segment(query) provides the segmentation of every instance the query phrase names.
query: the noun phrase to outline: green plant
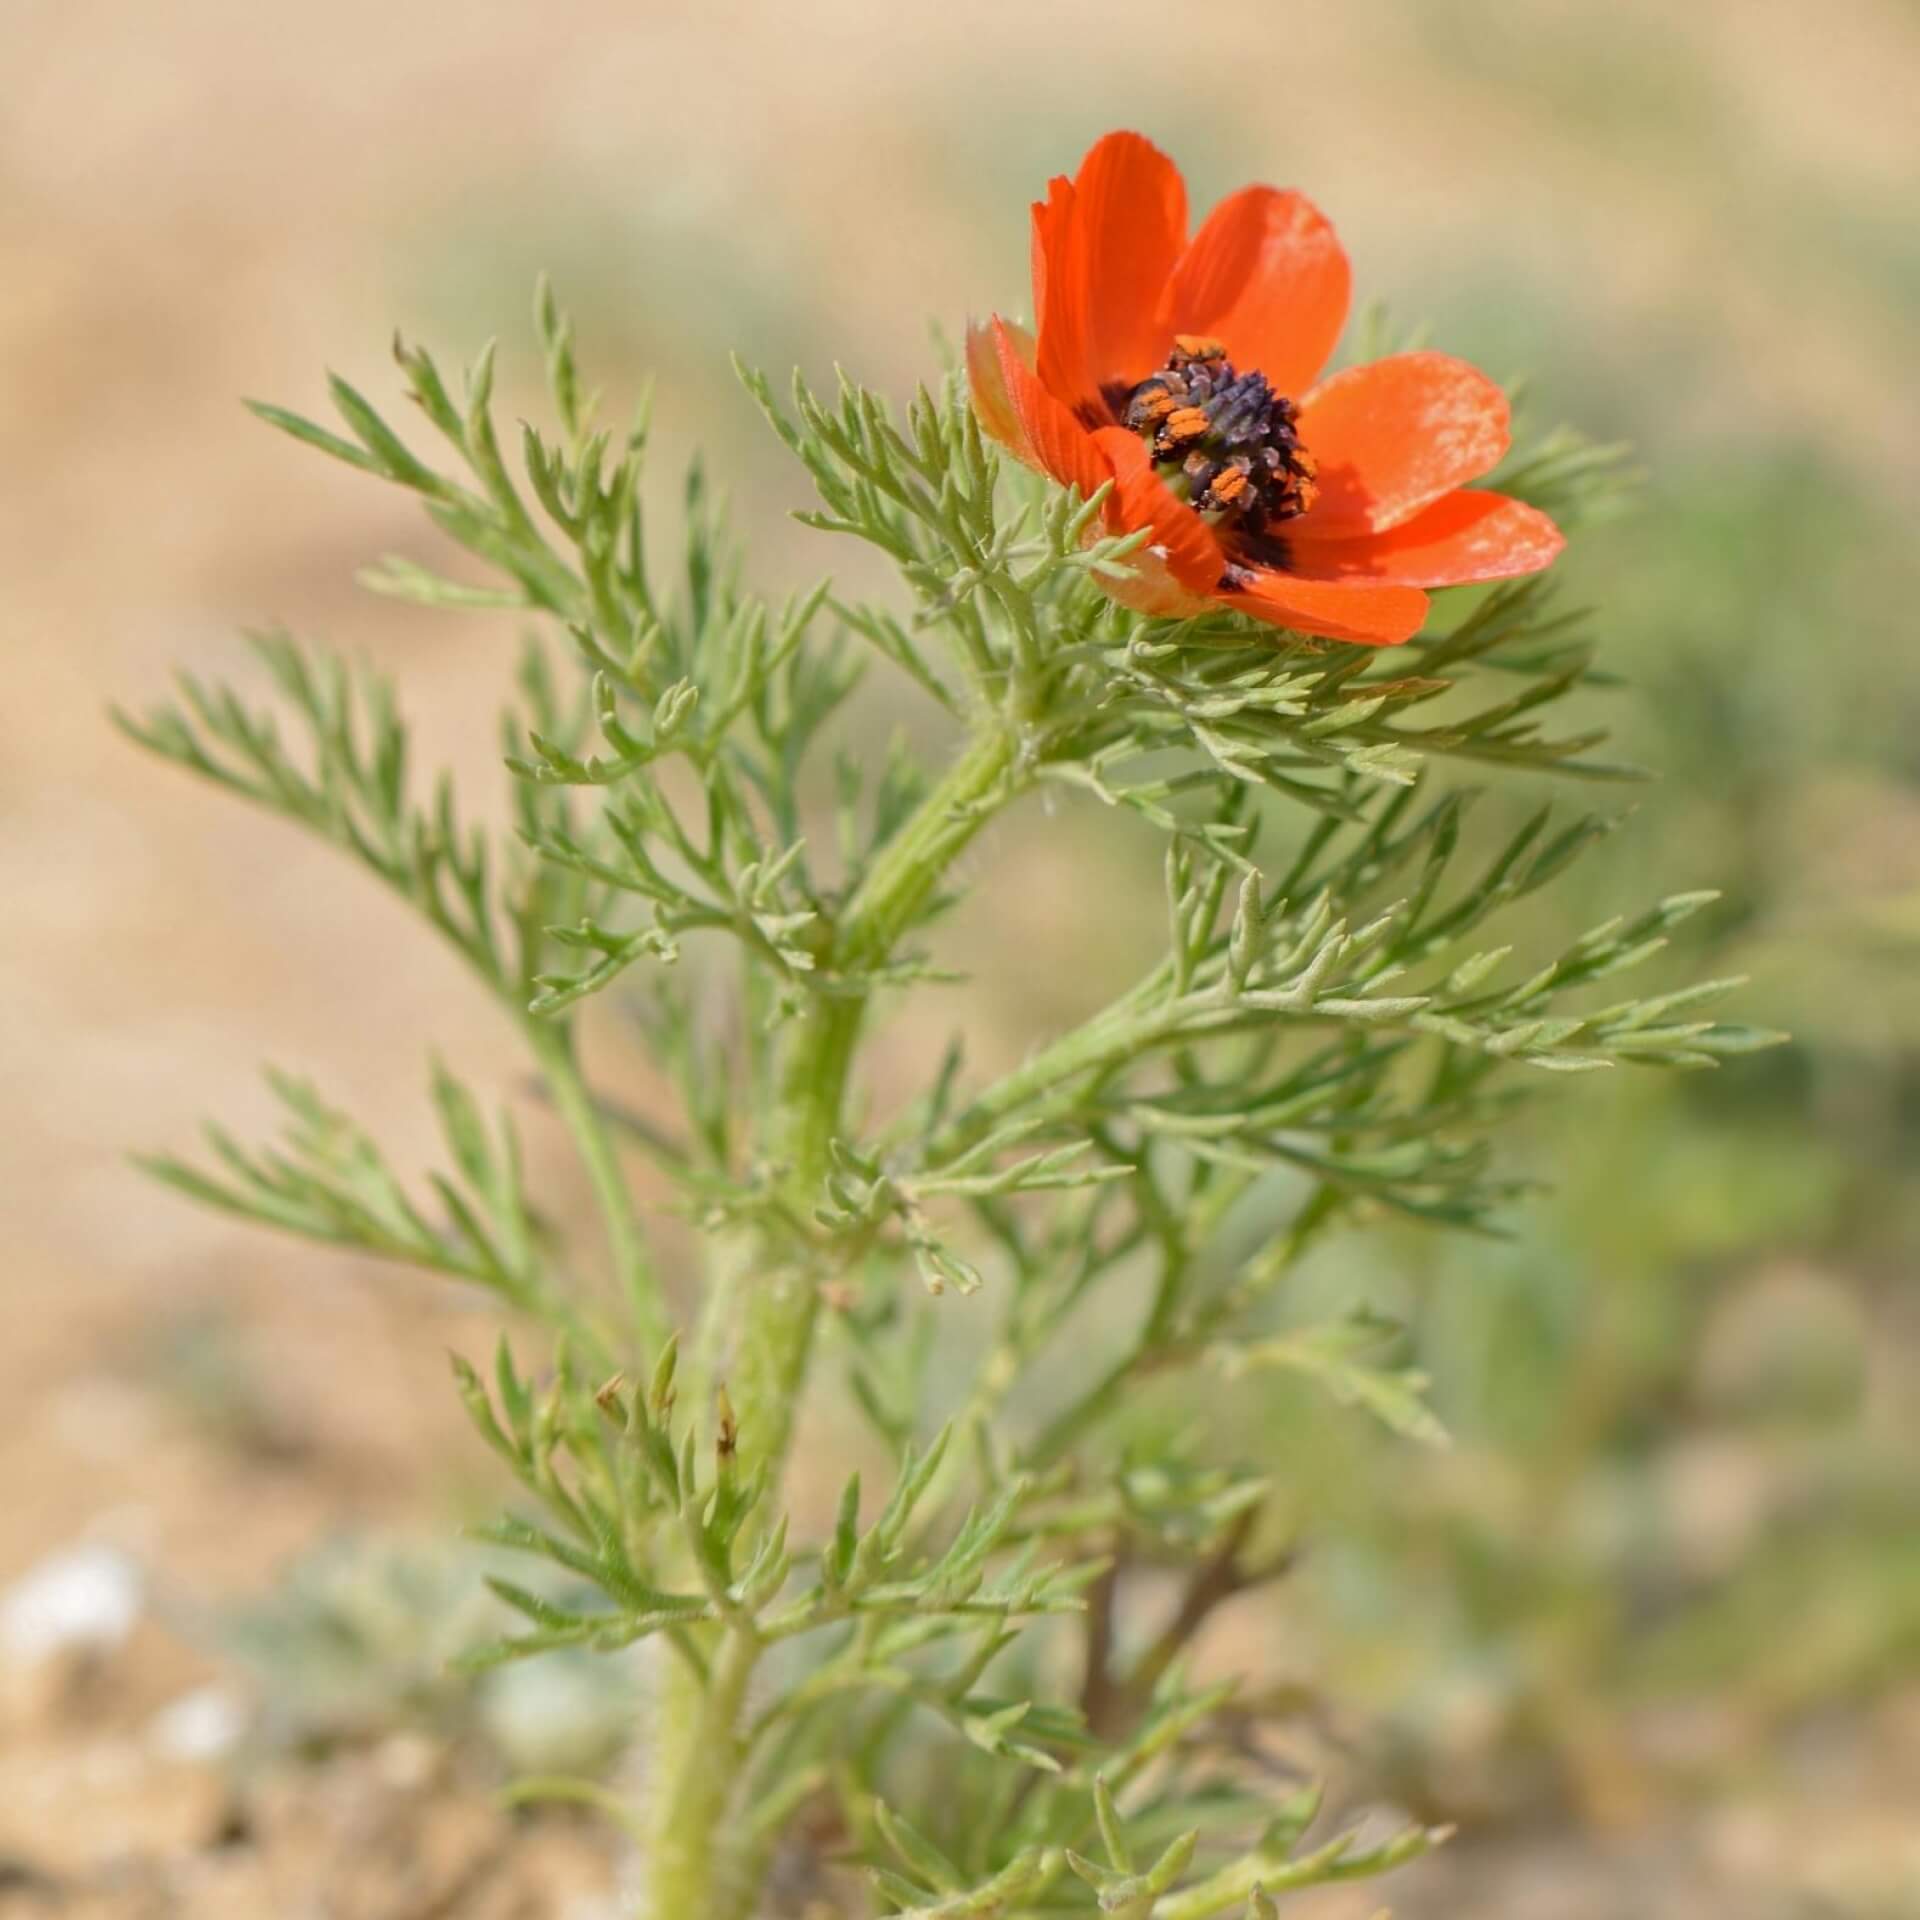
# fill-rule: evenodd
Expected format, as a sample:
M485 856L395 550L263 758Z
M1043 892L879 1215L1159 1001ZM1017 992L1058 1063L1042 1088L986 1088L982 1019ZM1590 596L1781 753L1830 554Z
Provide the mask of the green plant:
M449 1170L411 1191L364 1132L307 1084L277 1080L288 1132L259 1150L214 1132L210 1167L158 1158L151 1170L205 1203L482 1286L554 1333L553 1365L530 1377L503 1342L490 1376L459 1362L458 1391L522 1495L489 1539L558 1566L599 1597L589 1606L495 1580L526 1628L476 1659L654 1643L644 1869L654 1920L747 1914L784 1839L802 1827L868 1867L882 1908L946 1915L1079 1911L1190 1920L1409 1859L1434 1833L1302 1844L1318 1795L1271 1803L1236 1755L1235 1733L1263 1703L1191 1675L1188 1647L1223 1601L1277 1579L1292 1555L1267 1498L1286 1463L1201 1428L1200 1397L1259 1369L1303 1374L1420 1445L1444 1441L1391 1324L1369 1314L1301 1328L1275 1313L1305 1251L1382 1213L1461 1232L1491 1232L1510 1193L1489 1135L1538 1070L1705 1065L1768 1040L1705 1011L1729 982L1616 1001L1588 990L1649 959L1709 894L1680 893L1549 953L1517 958L1502 925L1610 824L1541 807L1482 835L1442 767L1617 781L1592 726L1547 731L1546 709L1597 684L1584 623L1538 582L1470 595L1453 624L1392 651L1285 639L1224 614L1154 621L1109 600L1140 540L1096 538L1101 507L1002 468L951 375L898 415L850 381L830 399L745 378L820 496L809 524L877 547L905 582L898 605L812 589L775 606L753 594L697 464L686 481L683 555L670 585L650 570L642 494L647 421L614 435L583 392L567 323L543 287L537 313L558 432L525 428L516 478L494 427L490 351L454 394L425 350L397 349L408 392L448 451L430 465L349 385L332 383L344 433L262 406L292 436L409 492L495 582L480 588L390 560L368 584L426 605L500 608L537 619L508 729L514 832L467 825L444 781L419 794L398 703L386 683L279 635L258 642L282 710L185 679L178 704L125 724L150 748L325 837L414 907L512 1014L591 1179L613 1292L580 1283L577 1252L528 1196L515 1139L446 1068L432 1074ZM858 1063L890 1001L944 981L929 937L987 823L1049 789L1113 806L1165 848L1167 950L1135 985L995 1079L971 1078L957 1043L917 1098L873 1116L856 1096ZM797 1413L832 1362L891 1466L877 1498L852 1477L823 1538L797 1538L784 1499ZM847 707L873 658L942 709L957 744L943 767L848 750ZM606 991L628 1000L678 1101L671 1120L633 1114L587 1074L579 1009ZM1503 484L1569 518L1608 486L1609 461L1563 435L1514 460ZM651 1159L698 1230L700 1274L670 1287L628 1180L627 1153Z

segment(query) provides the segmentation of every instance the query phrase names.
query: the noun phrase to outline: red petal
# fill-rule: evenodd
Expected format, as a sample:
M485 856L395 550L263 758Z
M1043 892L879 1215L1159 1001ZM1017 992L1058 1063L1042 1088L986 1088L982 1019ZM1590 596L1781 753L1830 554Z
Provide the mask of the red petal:
M1465 362L1437 352L1413 352L1336 373L1306 396L1299 415L1299 439L1318 463L1319 499L1290 532L1300 537L1335 538L1380 531L1399 525L1445 494L1488 471L1504 456L1510 441L1506 395L1489 378Z
M1109 466L1093 438L1070 411L1042 386L1030 363L1031 342L1023 332L996 318L990 324L1000 384L997 390L988 388L988 407L982 408L980 377L974 376L975 406L989 433L995 431L988 412L1003 398L1016 433L1004 441L1022 460L1088 497L1111 477ZM969 361L972 368L975 349L969 340Z
M1257 186L1242 190L1219 204L1189 244L1168 287L1164 312L1170 331L1218 338L1237 369L1263 371L1277 393L1303 394L1324 367L1343 329L1350 299L1351 271L1346 255L1327 219L1300 193Z
M969 321L966 337L966 358L972 407L984 431L1031 467L1039 464L1015 411L1000 362L995 325L1003 326L1013 341L1017 356L1031 366L1033 352L1032 335L1008 322L985 324Z
M1214 590L1224 570L1223 555L1209 526L1168 488L1154 469L1149 451L1139 436L1122 428L1099 428L1093 436L1109 464L1116 484L1106 518L1115 531L1153 530L1142 554L1160 560L1180 585L1198 594Z
M1072 183L1063 176L1049 182L1048 198L1031 206L1030 261L1035 331L1047 331L1053 280L1049 270L1051 260L1064 252L1066 231L1075 197ZM1055 325L1065 326L1065 316L1060 316Z
M1549 566L1566 544L1551 518L1528 504L1493 492L1456 490L1385 534L1338 539L1314 539L1302 532L1287 541L1289 571L1314 580L1377 579L1424 587L1439 587L1508 578L1537 572Z
M1256 569L1250 585L1219 594L1220 603L1270 624L1297 632L1368 645L1397 645L1411 638L1425 622L1429 596L1415 588L1398 584L1340 583L1303 579L1269 569Z
M1053 181L1047 202L1035 204L1033 230L1039 378L1068 406L1106 412L1100 389L1109 382L1135 383L1159 363L1162 339L1157 313L1164 288L1185 240L1185 185L1171 160L1137 133L1120 132L1106 135L1090 150L1073 182Z

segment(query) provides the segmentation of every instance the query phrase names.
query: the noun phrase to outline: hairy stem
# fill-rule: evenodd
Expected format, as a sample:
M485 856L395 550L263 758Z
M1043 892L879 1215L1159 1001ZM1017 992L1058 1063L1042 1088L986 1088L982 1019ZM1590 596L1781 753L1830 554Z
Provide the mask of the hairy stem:
M928 1161L937 1166L962 1151L1010 1115L1035 1111L1046 1096L1091 1074L1109 1071L1127 1063L1177 1025L1177 1014L1169 1011L1166 995L1170 968L1163 966L1077 1027L1035 1052L1029 1059L984 1089L928 1147Z
M523 1025L555 1104L574 1141L598 1203L616 1279L629 1302L634 1331L646 1356L656 1356L669 1336L670 1323L630 1189L602 1113L588 1091L576 1061L570 1027L528 1017Z
M716 1250L691 1384L702 1410L722 1377L737 1415L740 1468L766 1472L778 1488L809 1366L824 1272L806 1229L829 1164L869 995L859 989L840 996L816 995L789 1029L777 1071L777 1097L765 1144L775 1169L780 1228L727 1238ZM761 1647L756 1636L731 1627L721 1639L704 1682L682 1661L663 1670L652 1750L655 1785L648 1817L647 1920L733 1920L752 1909L757 1850L740 1838L734 1800L744 1759L741 1710ZM838 917L829 964L852 982L882 966L932 895L952 860L1019 785L1011 736L996 722L983 725L970 745L875 860Z
M661 1673L662 1694L650 1763L652 1800L646 1814L646 1914L653 1920L720 1920L749 1911L757 1889L747 1882L742 1847L728 1844L727 1815L743 1758L742 1712L761 1646L747 1629L729 1627L702 1682L683 1661L673 1660Z
M765 1463L777 1477L790 1441L792 1423L810 1352L821 1274L796 1234L769 1259L763 1247L750 1267L729 1259L727 1280L708 1300L707 1321L739 1420L741 1465L747 1472ZM925 906L952 861L1017 787L1014 740L997 724L988 724L882 851L845 905L835 934L831 963L840 974L857 978L886 964L901 936ZM793 1024L778 1073L777 1100L767 1139L783 1204L800 1233L810 1219L841 1123L843 1099L869 1000L865 991L834 997L819 994Z

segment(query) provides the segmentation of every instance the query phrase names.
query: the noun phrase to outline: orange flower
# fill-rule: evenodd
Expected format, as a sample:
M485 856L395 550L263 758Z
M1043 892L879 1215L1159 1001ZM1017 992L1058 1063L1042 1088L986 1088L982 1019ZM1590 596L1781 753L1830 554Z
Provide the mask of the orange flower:
M1331 225L1300 193L1253 186L1228 197L1189 240L1184 182L1172 162L1142 136L1120 131L1098 141L1073 181L1057 177L1032 212L1033 335L999 318L969 328L968 359L974 406L984 429L1027 464L1088 496L1111 479L1107 532L1152 531L1129 561L1137 577L1102 584L1129 607L1171 616L1229 607L1281 628L1363 644L1396 645L1420 630L1431 588L1531 574L1549 565L1565 543L1550 518L1516 499L1463 487L1495 466L1509 448L1509 408L1501 390L1474 367L1440 352L1407 352L1319 379L1347 318L1351 270Z

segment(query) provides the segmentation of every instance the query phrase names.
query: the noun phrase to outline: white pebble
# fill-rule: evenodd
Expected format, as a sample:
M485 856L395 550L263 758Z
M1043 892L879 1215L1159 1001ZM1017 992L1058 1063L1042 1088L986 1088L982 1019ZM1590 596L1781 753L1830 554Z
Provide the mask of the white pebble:
M141 1615L144 1586L138 1566L121 1550L99 1543L69 1548L38 1563L0 1596L0 1646L17 1663L34 1664L67 1651L109 1652L125 1642Z
M184 1762L213 1762L225 1757L239 1744L247 1729L248 1715L244 1703L229 1690L212 1684L192 1690L163 1708L148 1725L147 1740L154 1751L166 1758Z

